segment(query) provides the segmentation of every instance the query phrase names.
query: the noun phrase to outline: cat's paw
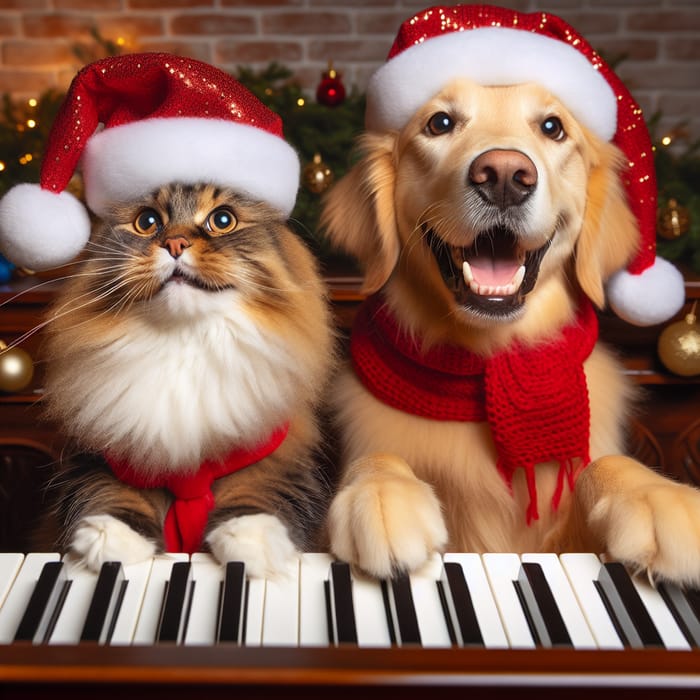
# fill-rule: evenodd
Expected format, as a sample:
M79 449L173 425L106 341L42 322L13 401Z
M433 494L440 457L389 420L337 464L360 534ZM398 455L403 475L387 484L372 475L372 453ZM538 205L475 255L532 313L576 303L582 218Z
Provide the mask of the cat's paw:
M287 527L275 516L263 513L232 518L214 528L206 537L212 553L222 564L231 561L243 561L246 566L246 574L256 578L273 578L284 574L299 554L288 534Z
M694 586L700 585L700 490L668 479L627 458L610 457L593 464L585 470L581 478L602 480L609 486L598 490L598 496L589 511L588 522L599 535L609 556L628 564L631 569L646 572L653 578L660 578Z
M125 523L109 515L94 515L84 517L76 528L69 546L71 555L78 565L83 565L94 571L99 571L103 563L109 561L119 561L125 564L129 564L147 560L156 553L156 545L135 531Z
M381 578L388 577L397 570L416 570L436 551L440 551L446 544L448 537L439 501L430 486L416 477L408 465L399 458L387 455L377 455L359 460L351 465L352 476L334 498L329 511L329 536L333 553L342 560L355 564L368 573Z

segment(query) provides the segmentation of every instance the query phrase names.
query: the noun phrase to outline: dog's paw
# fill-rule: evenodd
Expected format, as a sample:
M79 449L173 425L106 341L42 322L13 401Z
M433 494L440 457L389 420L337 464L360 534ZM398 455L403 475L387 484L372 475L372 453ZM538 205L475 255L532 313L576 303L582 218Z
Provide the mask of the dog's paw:
M334 498L329 511L329 534L332 552L339 558L354 564L371 575L384 578L399 570L414 570L420 567L434 551L442 550L447 541L447 532L439 502L430 486L416 477L408 465L399 458L381 455L358 460L350 468L352 476Z
M257 578L274 578L282 575L299 555L298 551L290 538L286 527L276 516L262 513L232 518L217 526L207 535L206 539L214 556L222 563L230 561L241 561L245 563L247 575Z
M637 572L645 571L653 578L670 580L681 584L700 585L700 490L674 482L636 463L637 470L627 461L619 464L621 472L610 471L607 478L611 488L602 490L589 511L589 523L605 543L607 553L613 558L621 561Z
M135 531L125 523L109 515L94 515L83 517L75 530L69 546L71 557L78 566L84 566L94 571L98 572L105 561L119 561L126 565L147 560L156 553L156 545Z

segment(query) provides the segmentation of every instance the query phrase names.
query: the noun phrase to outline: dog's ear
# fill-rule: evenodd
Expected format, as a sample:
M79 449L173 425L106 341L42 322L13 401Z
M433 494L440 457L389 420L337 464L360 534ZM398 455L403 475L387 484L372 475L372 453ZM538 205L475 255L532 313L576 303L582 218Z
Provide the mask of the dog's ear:
M395 169L393 159L394 135L367 133L361 137L359 144L360 160L329 191L325 198L320 222L321 227L335 246L355 257L364 269L363 292L373 293L382 287L392 273L399 255L399 238L394 212Z
M582 230L576 245L576 276L584 292L601 309L605 304L604 284L613 273L624 267L632 257L639 244L639 234L635 218L629 207L620 175L626 166L626 160L617 147L591 136L593 159L587 187L587 200Z

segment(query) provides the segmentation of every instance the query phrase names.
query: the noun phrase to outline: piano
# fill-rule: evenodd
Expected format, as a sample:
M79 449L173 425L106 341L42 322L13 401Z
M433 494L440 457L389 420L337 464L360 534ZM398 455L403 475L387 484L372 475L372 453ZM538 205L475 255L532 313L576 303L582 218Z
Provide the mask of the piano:
M432 558L422 571L383 582L365 578L326 554L305 553L280 577L270 580L247 578L242 562L220 564L207 554L165 554L139 564L106 563L99 573L89 572L55 553L0 554L0 697L41 697L104 698L145 693L150 697L194 697L198 691L213 697L283 697L291 693L313 698L380 697L400 693L415 697L436 691L443 697L500 697L499 693L529 697L579 698L607 692L618 697L700 697L700 592L631 578L620 563L606 562L592 554L496 554L450 553Z

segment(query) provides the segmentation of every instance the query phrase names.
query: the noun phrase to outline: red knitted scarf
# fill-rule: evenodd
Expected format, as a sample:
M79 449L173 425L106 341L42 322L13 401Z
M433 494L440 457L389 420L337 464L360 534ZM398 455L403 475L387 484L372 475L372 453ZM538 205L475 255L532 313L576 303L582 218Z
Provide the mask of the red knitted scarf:
M166 551L194 553L200 549L209 513L215 505L214 497L211 488L214 480L232 473L255 463L274 452L284 440L289 429L286 424L273 432L266 441L249 449L240 449L232 451L221 462L204 461L197 471L183 474L166 474L146 477L141 474L128 462L116 460L105 454L105 458L116 477L124 483L137 488L166 488L172 493L175 499L167 512L164 524L164 539Z
M486 359L456 345L441 345L422 352L418 339L401 329L381 296L373 295L361 306L353 327L350 350L355 372L368 390L382 402L408 413L437 420L452 421L488 421L497 452L497 466L510 488L516 468L524 468L530 501L527 512L527 523L538 518L535 472L535 464L553 461L560 465L557 485L552 500L553 510L559 506L565 479L571 489L577 475L589 462L590 417L587 385L582 364L591 352L598 337L598 323L593 307L587 299L581 300L576 320L551 341L533 346L518 345Z

